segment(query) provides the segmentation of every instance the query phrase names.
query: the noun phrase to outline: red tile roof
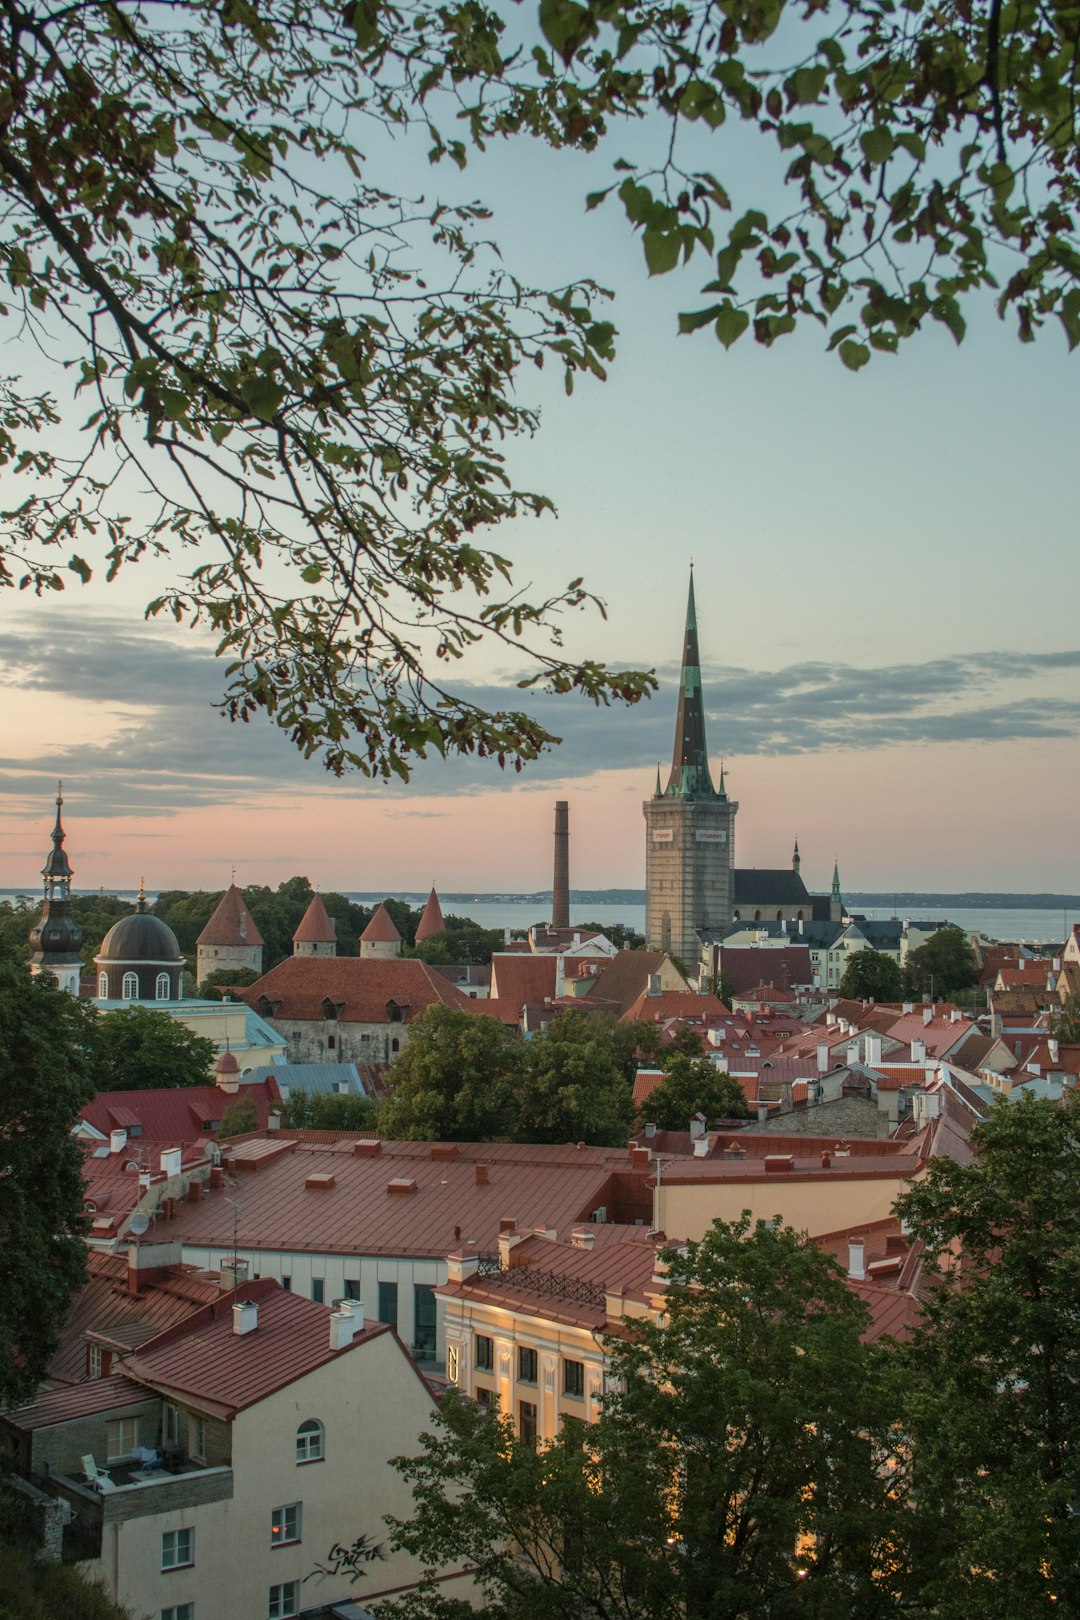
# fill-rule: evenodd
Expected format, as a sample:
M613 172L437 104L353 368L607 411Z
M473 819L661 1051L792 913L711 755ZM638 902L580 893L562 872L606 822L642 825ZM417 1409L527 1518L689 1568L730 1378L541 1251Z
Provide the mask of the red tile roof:
M400 942L401 936L386 908L384 903L380 903L360 936L362 941L377 942Z
M337 943L336 927L326 910L322 897L316 893L313 897L304 915L293 936L293 943Z
M558 957L554 955L519 955L500 952L493 954L491 961L491 999L505 1003L519 1011L527 1003L543 1003L556 997L562 989L558 982Z
M779 988L814 983L809 947L796 945L777 947L734 946L723 945L720 949L718 967L730 985L733 996L759 985L764 978Z
M48 1366L48 1378L68 1385L85 1381L87 1373L86 1334L90 1332L130 1347L140 1338L148 1338L217 1297L220 1291L217 1281L198 1276L192 1266L172 1265L141 1280L139 1294L129 1292L127 1256L90 1251L88 1258L88 1280L75 1296L63 1326L60 1346Z
M271 1278L250 1281L152 1339L124 1362L130 1378L166 1392L186 1397L208 1411L228 1419L329 1362L352 1352L391 1329L387 1325L369 1321L351 1343L339 1350L330 1349L330 1309L282 1289ZM254 1301L258 1307L258 1324L252 1331L240 1335L233 1331L233 1301Z
M321 1021L325 1018L324 1002L328 1001L340 1008L339 1017L343 1022L385 1024L388 1020L387 1006L392 1003L401 1009L403 1022L409 1022L434 1002L474 1011L477 1005L431 968L417 959L291 957L287 958L240 994L250 1007L281 1022L291 1019Z
M674 990L651 994L646 986L621 1014L623 1021L638 1020L652 1022L659 1020L674 1019L692 1022L709 1017L719 1018L729 1014L731 1010L714 995Z
M433 885L416 931L415 938L417 942L440 935L445 931L445 924L437 894Z
M141 1135L129 1136L125 1157L138 1156L144 1138L173 1144L190 1143L213 1135L226 1109L239 1098L250 1099L255 1109L259 1129L266 1128L268 1116L281 1100L276 1080L268 1079L242 1084L238 1092L231 1094L214 1085L100 1092L80 1110L80 1118L108 1137L112 1130L141 1127Z
M442 1257L471 1240L480 1253L496 1249L500 1220L513 1217L521 1230L541 1225L562 1228L585 1219L597 1206L606 1206L612 1219L628 1197L644 1203L647 1168L634 1169L628 1150L504 1144L385 1143L356 1152L356 1138L324 1147L303 1145L275 1135L270 1159L238 1161L243 1193L237 1210L224 1189L209 1191L199 1203L179 1202L168 1227L169 1236L191 1247L232 1248L235 1220L238 1249ZM312 1190L306 1183L310 1174L333 1171L336 1185ZM417 1191L407 1194L388 1192L390 1182L414 1180ZM229 1155L254 1152L254 1138Z
M608 1007L621 1015L648 989L650 975L660 971L665 961L665 953L624 949L605 962L590 993L590 999L596 1004Z
M512 1310L518 1309L549 1319L602 1330L609 1321L602 1295L607 1291L641 1298L655 1270L656 1242L644 1226L612 1226L587 1229L596 1240L603 1231L604 1241L595 1241L592 1248L577 1247L565 1237L560 1241L533 1234L511 1248L508 1268L492 1278L475 1276L459 1284L447 1283L437 1291L444 1296L463 1298ZM557 1278L583 1287L567 1289L565 1296L552 1286Z
M264 942L239 889L233 882L226 891L214 912L198 937L197 946L261 946Z

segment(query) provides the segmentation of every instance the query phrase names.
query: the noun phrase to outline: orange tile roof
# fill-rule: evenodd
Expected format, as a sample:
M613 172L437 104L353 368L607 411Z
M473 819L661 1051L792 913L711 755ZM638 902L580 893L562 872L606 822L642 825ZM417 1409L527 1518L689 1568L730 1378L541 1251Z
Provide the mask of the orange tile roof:
M270 1278L250 1281L149 1341L123 1363L130 1378L162 1391L187 1397L210 1412L228 1419L331 1361L355 1352L373 1339L391 1331L388 1325L369 1321L351 1343L338 1350L330 1349L330 1308L285 1290ZM253 1331L242 1335L233 1332L233 1301L254 1301L258 1307L258 1322Z
M557 976L558 957L554 955L522 955L497 952L491 958L491 999L509 1004L519 1011L527 1003L543 1003L556 997L560 989Z
M316 893L313 897L304 915L293 936L294 943L336 943L337 939L336 926L326 910L322 897Z
M232 882L197 939L197 946L261 946L264 942L239 889Z
M386 908L385 903L380 903L360 936L362 941L390 943L400 941L401 936Z
M388 959L349 957L289 957L240 994L250 1007L280 1022L291 1019L321 1021L325 1018L324 1002L328 1001L340 1008L339 1017L343 1022L386 1023L389 1002L402 1010L404 1023L412 1020L434 1002L474 1011L477 1005L419 959Z
M707 1016L722 1017L730 1013L730 1009L714 995L674 990L651 994L646 986L623 1011L621 1017L625 1021L639 1020L653 1022L659 1019L701 1020Z
M660 971L665 960L664 952L637 951L624 949L604 963L590 994L590 999L596 1003L608 1005L621 1015L648 989L650 975Z
M433 885L416 931L415 940L419 942L425 939L435 937L445 932L445 923L436 891Z

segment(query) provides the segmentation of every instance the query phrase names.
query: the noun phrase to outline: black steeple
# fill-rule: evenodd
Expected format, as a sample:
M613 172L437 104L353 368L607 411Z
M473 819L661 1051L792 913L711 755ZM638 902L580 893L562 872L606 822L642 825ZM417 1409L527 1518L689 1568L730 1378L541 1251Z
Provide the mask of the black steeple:
M75 965L79 960L84 935L71 914L71 883L74 873L64 847L65 834L62 823L62 783L58 783L56 818L52 834L52 848L42 869L44 884L44 903L40 919L29 936L35 968Z
M697 630L693 577L691 571L673 758L666 796L693 799L710 799L726 797L724 787L718 795L713 786L708 761Z

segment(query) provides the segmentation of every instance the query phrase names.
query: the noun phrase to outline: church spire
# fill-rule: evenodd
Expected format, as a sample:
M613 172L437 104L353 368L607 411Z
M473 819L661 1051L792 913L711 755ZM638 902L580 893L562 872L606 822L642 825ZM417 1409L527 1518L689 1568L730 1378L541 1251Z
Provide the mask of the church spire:
M65 834L62 822L62 809L63 803L62 782L58 782L56 802L56 817L52 835L52 848L42 869L45 896L47 900L69 898L71 881L74 874L64 847Z
M667 796L694 799L710 799L716 797L708 765L693 578L691 570L672 768L667 787Z
M841 897L840 881L838 869L838 858L834 858L834 870L832 884L831 897L835 900L839 901Z
M801 866L801 860L797 836L794 845L792 861L792 869L798 876Z
M44 903L41 914L29 937L31 949L31 973L49 973L65 991L78 994L83 934L72 914L71 883L74 873L64 847L65 833L62 822L62 783L58 783L55 824L52 833L52 847L42 869L44 884Z

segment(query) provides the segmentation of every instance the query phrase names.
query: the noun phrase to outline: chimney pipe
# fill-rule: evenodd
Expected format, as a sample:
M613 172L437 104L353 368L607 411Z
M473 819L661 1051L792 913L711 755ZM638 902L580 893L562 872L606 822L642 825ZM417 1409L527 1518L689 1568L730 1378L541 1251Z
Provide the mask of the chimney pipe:
M489 1176L488 1171L488 1166L485 1164L477 1164L475 1167L475 1185L479 1187L488 1185Z
M233 1305L233 1333L239 1337L253 1332L258 1326L258 1304L254 1301L246 1300Z
M360 1312L359 1329L363 1328L363 1303L358 1301L354 1302L342 1300L339 1304L339 1308L330 1315L330 1335L329 1342L331 1350L341 1350L350 1345L358 1328L356 1312Z
M865 1266L865 1246L862 1238L850 1238L849 1245L848 1277L855 1280L864 1280L866 1275Z
M552 926L556 928L569 928L569 833L567 801L555 801L553 898L552 905Z
M123 1129L115 1129L110 1132L110 1142L109 1151L112 1156L123 1152L127 1143L127 1132Z

